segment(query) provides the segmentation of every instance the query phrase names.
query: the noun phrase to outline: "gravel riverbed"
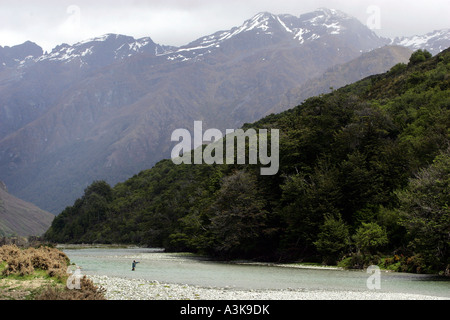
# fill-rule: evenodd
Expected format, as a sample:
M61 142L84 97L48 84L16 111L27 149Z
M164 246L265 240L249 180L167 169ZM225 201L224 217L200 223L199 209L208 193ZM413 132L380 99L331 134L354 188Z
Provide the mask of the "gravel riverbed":
M370 291L339 291L317 290L300 290L296 289L280 290L241 290L234 288L225 288L203 287L179 284L166 284L156 281L152 281L136 279L128 279L113 277L94 275L87 276L92 279L94 283L106 289L106 296L108 300L450 300L448 298L411 294Z

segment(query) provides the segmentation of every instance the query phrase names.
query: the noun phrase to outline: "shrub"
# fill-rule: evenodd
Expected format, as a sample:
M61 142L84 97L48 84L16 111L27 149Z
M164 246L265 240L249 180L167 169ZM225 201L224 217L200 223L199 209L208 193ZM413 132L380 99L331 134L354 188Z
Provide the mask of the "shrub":
M34 273L36 269L46 271L50 277L63 281L67 278L67 267L70 262L67 256L62 252L54 248L45 247L21 249L14 245L5 245L0 248L0 261L6 262L2 274L6 276L13 275L25 276ZM105 300L104 294L105 290L94 285L92 281L85 276L80 280L81 290L70 290L64 286L49 286L34 299L38 300Z
M3 275L8 276L14 274L21 276L32 274L34 271L30 257L24 252L19 251L14 254L7 257L6 262L6 266L2 272Z
M423 256L419 254L417 254L407 258L405 263L402 266L402 270L403 272L424 273L428 273L430 268L431 267L427 266L426 262Z
M398 272L402 270L402 264L405 259L403 256L400 256L396 254L396 255L389 257L384 258L383 261L382 265L385 269L393 271Z
M363 269L368 267L372 265L379 265L382 261L380 256L376 255L364 254L365 255L358 253L353 253L348 256L342 259L337 265L342 268L347 269Z
M426 50L418 50L411 55L409 65L413 65L418 63L423 62L431 58L433 56Z
M388 239L386 231L376 223L362 223L362 226L358 229L353 237L355 244L360 252L364 254L373 254L380 248L388 243Z
M65 276L67 267L69 263L68 257L61 251L54 248L45 247L21 249L14 245L8 245L0 247L0 260L6 262L6 266L2 272L2 274L8 276L12 274L23 276L26 275L31 274L37 269L46 271L49 276L61 279Z
M0 261L7 261L7 260L10 256L14 256L18 254L20 250L16 245L5 245L1 247L0 248Z
M338 259L342 256L349 245L349 235L348 228L342 219L326 218L325 222L321 228L321 232L318 237L318 240L314 244L319 252L324 258L324 264L335 264Z
M394 66L394 68L393 66L389 72L390 74L395 75L399 74L404 71L407 67L407 65L403 63L399 63Z
M35 300L106 300L104 293L105 293L105 288L95 286L93 282L85 276L81 280L81 290L70 290L66 288L61 288L49 286L45 290L35 297Z

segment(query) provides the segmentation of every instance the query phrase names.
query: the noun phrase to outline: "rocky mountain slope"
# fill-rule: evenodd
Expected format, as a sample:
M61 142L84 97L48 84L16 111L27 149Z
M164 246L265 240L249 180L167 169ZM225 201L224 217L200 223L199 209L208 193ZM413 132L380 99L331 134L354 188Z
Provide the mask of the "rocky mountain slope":
M0 71L8 67L16 67L21 64L24 64L27 60L29 61L41 57L43 54L42 48L36 44L28 41L23 44L11 47L4 47L0 46Z
M0 181L0 236L9 236L13 235L22 236L40 236L48 229L54 219L54 215L50 213L40 209L34 205L26 202L15 197L9 193L4 183Z
M326 93L365 78L372 75L385 73L393 66L399 63L408 63L410 57L413 51L408 48L400 46L385 46L363 54L359 57L345 64L334 66L329 69L319 77L307 81L299 87L289 89L286 93L285 97L281 100L279 104L269 111L268 114L281 112L291 108L291 106L300 104L305 100L311 97Z

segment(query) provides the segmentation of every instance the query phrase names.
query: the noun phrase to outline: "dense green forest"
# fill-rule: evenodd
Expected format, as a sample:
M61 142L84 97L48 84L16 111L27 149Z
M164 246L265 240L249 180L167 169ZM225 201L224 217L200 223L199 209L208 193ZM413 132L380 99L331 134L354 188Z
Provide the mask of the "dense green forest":
M352 267L362 267L375 264L394 270L413 272L444 272L450 268L450 221L449 217L450 191L450 48L433 58L425 50L413 53L409 64L398 64L385 74L373 76L330 93L309 99L301 105L281 114L269 116L255 123L244 125L244 129L280 129L280 170L276 176L261 176L258 165L174 165L170 159L162 161L150 169L112 187L103 181L96 181L86 189L83 196L57 216L44 238L61 243L116 243L163 247L171 251L185 251L202 253L218 259L255 259L263 261L310 261Z

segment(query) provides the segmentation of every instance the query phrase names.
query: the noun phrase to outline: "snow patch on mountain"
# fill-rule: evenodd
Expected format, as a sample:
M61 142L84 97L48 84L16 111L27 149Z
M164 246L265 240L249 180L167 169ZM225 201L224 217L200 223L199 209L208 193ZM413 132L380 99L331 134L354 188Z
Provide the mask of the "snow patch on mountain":
M148 53L155 56L165 54L170 51L170 47L161 46L156 44L148 37L138 39L134 39L133 37L115 34L107 34L102 36L89 39L79 42L71 46L67 44L63 44L55 48L49 53L38 58L37 61L57 61L65 63L69 63L73 61L79 62L81 67L89 65L94 61L102 63L108 63L115 60L122 60L140 53Z
M444 29L440 30L437 30L424 35L417 35L409 37L398 37L392 40L392 44L397 45L403 46L409 48L413 50L423 49L427 50L433 54L437 54L450 47L450 29Z
M250 32L254 33L255 37L265 37L296 40L301 44L310 41L314 41L320 39L324 34L333 35L340 35L346 28L344 24L353 18L337 10L323 8L308 14L301 15L298 17L288 14L281 14L277 15L267 12L262 12L247 20L240 26L224 31L220 31L210 35L201 38L170 53L167 59L172 61L185 60L183 61L194 59L194 51L198 55L205 55L223 46L226 42ZM191 53L188 59L183 53L189 52Z

